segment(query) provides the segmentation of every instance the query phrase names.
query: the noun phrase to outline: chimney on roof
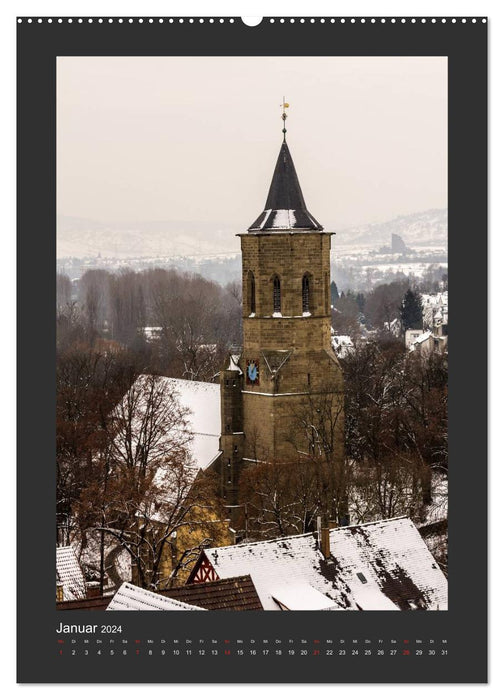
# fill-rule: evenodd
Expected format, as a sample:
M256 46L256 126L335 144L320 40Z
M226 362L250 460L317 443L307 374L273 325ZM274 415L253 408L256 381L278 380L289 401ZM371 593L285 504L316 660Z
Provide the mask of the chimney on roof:
M88 598L92 598L99 597L100 595L100 586L99 582L87 582L86 587L86 597Z
M64 599L63 585L61 583L57 583L56 588L56 601L61 603Z
M330 550L330 546L329 527L322 527L321 530L320 548L321 552L325 559L329 558L331 554Z
M336 521L330 520L328 524L330 530L331 529L335 529L338 527L338 523Z

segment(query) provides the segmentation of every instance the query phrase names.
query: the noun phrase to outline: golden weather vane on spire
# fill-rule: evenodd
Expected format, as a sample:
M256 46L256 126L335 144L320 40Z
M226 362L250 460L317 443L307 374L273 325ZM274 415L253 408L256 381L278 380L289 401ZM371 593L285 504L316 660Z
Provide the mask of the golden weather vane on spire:
M282 131L284 136L284 143L286 140L286 132L287 134L286 124L287 114L285 110L291 106L285 100L285 95L283 98L282 106L281 104L282 109L282 113L283 127Z

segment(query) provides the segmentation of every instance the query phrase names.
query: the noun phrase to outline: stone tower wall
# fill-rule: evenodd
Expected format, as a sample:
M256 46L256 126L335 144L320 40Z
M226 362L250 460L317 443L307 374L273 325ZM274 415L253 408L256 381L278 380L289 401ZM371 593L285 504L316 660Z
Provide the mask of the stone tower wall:
M330 341L330 233L315 231L309 232L241 234L243 273L243 352L240 365L245 377L248 363L252 360L259 363L259 382L254 384L244 381L243 390L244 461L289 461L298 458L299 453L310 450L310 431L326 435L331 431L335 455L343 455L343 383L341 370ZM338 414L337 425L330 431L327 427L314 425L316 421L328 423L315 408L327 405L328 395L333 398L332 415ZM273 278L279 276L281 287L281 312L273 313ZM309 281L309 314L303 311L303 278L307 274ZM252 302L251 274L254 274L255 306ZM307 411L316 414L308 420Z
M244 348L330 348L330 234L322 232L291 233L278 233L253 235L245 234L241 236L244 301L243 314L244 338ZM279 276L281 287L281 319L273 314L273 277ZM303 316L302 282L304 274L308 275L310 290L310 316ZM255 313L251 307L250 276L252 272L255 280Z
M221 419L221 427L220 448L222 452L221 461L221 494L231 504L236 502L237 488L239 477L239 472L244 454L243 411L242 391L243 383L243 376L239 371L224 369L220 373Z

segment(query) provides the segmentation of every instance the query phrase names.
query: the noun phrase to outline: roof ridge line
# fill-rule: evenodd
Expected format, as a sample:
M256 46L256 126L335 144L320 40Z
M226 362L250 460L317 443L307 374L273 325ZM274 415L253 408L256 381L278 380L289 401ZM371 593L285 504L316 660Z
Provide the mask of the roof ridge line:
M280 542L286 540L296 539L310 536L314 537L316 533L314 530L309 532L277 538L273 538L265 540L259 540L252 542L245 542L233 545L229 545L222 547L205 548L205 551L230 549L230 548L251 546L273 542ZM412 522L410 517L405 515L403 516L396 516L392 518L378 520L357 524L345 526L338 526L334 528L329 528L331 532L334 532L359 527L365 527L371 525L382 523L386 523L399 520L409 520Z

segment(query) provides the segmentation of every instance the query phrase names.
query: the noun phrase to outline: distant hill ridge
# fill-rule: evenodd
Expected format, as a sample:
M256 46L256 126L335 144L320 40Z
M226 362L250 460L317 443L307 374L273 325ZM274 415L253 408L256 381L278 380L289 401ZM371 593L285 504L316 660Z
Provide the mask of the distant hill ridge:
M373 246L390 244L392 234L399 235L409 247L416 245L432 245L447 246L447 209L431 209L425 211L399 216L389 221L353 227L337 231L337 245L368 245Z
M239 253L239 239L233 235L239 232L236 228L228 225L219 226L211 223L191 221L184 222L168 221L117 223L105 223L94 220L75 217L57 216L57 258L97 256L112 258L160 257L233 255ZM390 244L392 233L401 236L407 246L424 245L447 246L447 209L431 209L426 211L400 216L388 221L342 229L326 226L326 230L337 230L336 245L368 245L372 247Z

